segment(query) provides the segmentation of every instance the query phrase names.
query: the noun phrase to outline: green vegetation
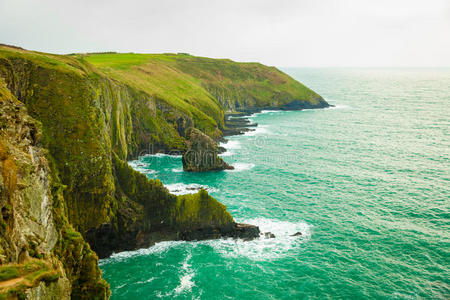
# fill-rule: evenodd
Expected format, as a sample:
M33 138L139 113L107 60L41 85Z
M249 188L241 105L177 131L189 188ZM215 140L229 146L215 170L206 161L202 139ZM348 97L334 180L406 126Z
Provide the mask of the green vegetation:
M320 96L275 68L253 63L238 63L227 60L218 60L192 56L188 54L124 54L110 53L58 55L29 51L0 45L0 81L4 81L6 88L0 82L0 97L25 105L34 127L32 138L43 149L48 167L53 213L58 239L52 253L41 253L31 242L27 250L32 257L59 260L72 287L72 298L91 299L104 299L109 297L109 286L101 277L97 256L86 241L87 233L106 224L110 234L119 238L111 240L104 252L137 243L137 238L158 230L186 231L207 227L224 227L234 222L224 206L203 190L196 194L178 197L171 195L158 180L148 180L146 176L131 169L126 161L152 146L157 150L184 150L186 146L186 133L189 128L195 127L213 139L220 139L224 125L224 112L257 107L281 106L296 100L314 107L321 107L325 102ZM7 290L20 298L23 289L38 282L57 280L52 268L41 265L40 269L28 271L24 266L13 266L0 272L4 278L25 278ZM12 192L18 189L17 175L25 166L18 165L10 158L4 145L0 142L0 156L5 187ZM1 235L8 230L9 224L2 221L0 227ZM0 128L8 127L5 122Z
M117 178L117 192L124 195L137 203L142 204L145 210L145 219L151 223L146 223L148 230L153 227L159 227L162 222L168 227L173 229L186 231L205 226L212 226L216 227L225 226L233 223L233 219L227 210L225 206L212 197L208 195L207 191L201 189L197 194L191 195L175 196L169 193L159 180L150 180L144 175L133 170L127 163L120 160L114 155L113 161Z
M257 63L237 63L227 59L214 59L201 57L187 56L180 56L176 61L176 67L185 73L197 78L202 82L202 86L206 88L215 98L219 99L220 103L225 109L232 110L236 108L249 107L280 106L288 103L294 100L301 100L316 105L320 104L323 100L319 95L274 67L270 67Z
M117 198L122 199L127 198L143 206L145 215L141 221L145 224L142 229L150 230L153 226L158 228L162 222L169 224L171 223L171 219L169 216L171 207L176 203L176 197L168 192L168 191L159 180L149 180L144 174L134 171L126 162L121 160L115 155L113 155L113 163L117 180L116 185Z
M173 56L169 55L135 54L94 54L80 57L92 64L104 74L128 85L139 91L149 94L185 114L189 117L194 120L194 125L198 128L212 136L218 136L217 125L223 126L223 115L220 107L216 100L202 87L200 81L189 75L181 72L173 68Z
M65 212L66 203L63 194L64 186L60 184L56 167L50 167L56 171L51 173L52 177L53 214L55 216L55 221L60 233L60 238L52 251L54 255L60 259L62 263L69 280L72 284L71 297L74 299L108 299L110 294L109 285L102 277L102 273L98 266L98 257L91 249L89 245L78 231L77 231L70 225Z
M57 70L65 73L72 74L82 75L83 73L88 72L88 69L78 60L73 57L69 56L58 55L33 51L29 51L0 45L0 58L2 59L12 61L10 60L19 61L17 60L27 61L31 62L43 68Z
M12 298L16 297L20 299L24 297L24 293L26 289L37 286L41 282L51 283L58 280L60 276L58 272L49 261L33 259L23 264L13 264L0 266L0 299Z
M5 266L0 268L0 281L3 281L18 277L19 277L19 273L16 267L9 266Z
M208 194L206 190L202 189L196 194L178 196L176 204L172 210L175 220L176 226L186 231L204 227L214 227L218 228L224 226L228 226L234 222L232 217L226 209L226 206L222 204Z
M48 136L43 136L41 124L29 116L23 105L5 87L0 77L0 98L1 112L0 116L1 124L9 130L0 130L0 178L2 189L0 196L1 211L0 218L2 226L0 232L0 263L16 261L16 251L20 251L19 261L32 257L31 263L11 265L2 265L0 285L1 290L0 297L11 299L22 298L25 290L34 287L40 282L53 282L59 278L60 273L55 273L54 269L64 268L63 280L58 282L57 290L62 287L71 288L68 292L76 299L108 298L109 292L109 285L102 279L97 257L83 238L69 223L67 216L67 204L64 198L64 190L66 186L62 185L56 159L48 152L41 148L42 139L50 145ZM37 205L41 206L40 201L46 197L51 191L53 216L48 222L54 224L56 232L51 238L57 239L57 243L51 252L43 252L45 247L41 247L44 241L40 240L39 235L32 235L42 225L33 220L33 196ZM35 168L40 168L39 180L29 174L36 173ZM51 187L47 190L47 181L42 182L38 181L45 177ZM30 225L25 218L30 218L37 227ZM24 206L18 199L30 202ZM16 217L25 219L18 222L13 221ZM44 185L45 189L40 189L39 183ZM46 152L49 165L44 157ZM22 236L18 232L28 232ZM32 197L28 192L32 188ZM49 121L44 119L48 126ZM23 240L29 243L24 245ZM90 269L89 273L83 272ZM49 166L52 172L48 171Z
M295 100L300 100L313 106L322 106L325 102L321 97L303 85L277 69L256 63L237 63L227 59L214 59L192 56L188 54L160 54L108 53L77 54L64 56L35 52L0 46L0 64L10 68L19 63L31 64L40 72L42 67L46 74L41 74L40 86L55 78L59 84L60 99L70 98L62 103L74 104L73 99L88 99L93 102L92 93L94 98L112 96L119 90L119 99L111 98L112 109L130 109L119 113L119 117L139 116L133 120L133 129L141 131L146 143L150 142L162 146L183 149L178 122L182 119L183 127L194 126L214 138L221 136L220 129L224 127L223 116L224 111L232 111L244 108L272 106L280 106ZM74 91L71 86L81 84L80 92L70 96ZM134 148L139 148L141 140L134 140ZM127 107L115 105L125 100ZM14 90L24 83L15 82ZM9 75L0 73L4 78ZM83 91L89 93L83 97ZM72 112L82 116L79 112ZM70 82L69 77L75 81Z
M223 110L233 110L245 107L264 106L279 106L295 100L302 100L318 106L325 102L319 95L274 67L268 67L258 63L237 63L227 59L213 59L193 56L186 54L155 54L114 53L110 54L91 54L79 56L108 76L144 92L155 95L174 107L194 118L195 126L214 138L214 133L207 131L216 124L223 129Z

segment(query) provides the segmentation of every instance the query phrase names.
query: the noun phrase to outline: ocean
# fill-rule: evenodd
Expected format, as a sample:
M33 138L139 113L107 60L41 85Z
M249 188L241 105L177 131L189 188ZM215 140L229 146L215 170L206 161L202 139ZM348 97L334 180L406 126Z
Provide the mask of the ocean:
M258 225L263 232L272 232L276 238L263 238L247 242L229 239L195 242L161 242L147 249L118 253L100 262L104 277L111 284L112 299L338 299L419 299L450 299L450 69L302 69L288 68L282 70L320 94L334 107L324 109L296 111L264 111L249 118L258 124L256 131L229 138L223 158L237 168L231 171L200 173L183 173L181 158L163 155L142 157L129 163L150 178L159 178L172 192L179 194L192 192L193 188L202 186L226 206L237 221ZM303 236L290 236L301 231Z

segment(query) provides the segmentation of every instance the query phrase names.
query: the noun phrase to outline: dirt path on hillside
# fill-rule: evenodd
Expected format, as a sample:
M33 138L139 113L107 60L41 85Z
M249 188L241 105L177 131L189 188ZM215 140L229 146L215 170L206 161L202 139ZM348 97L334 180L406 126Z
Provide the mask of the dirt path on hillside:
M20 277L16 278L0 282L0 289L7 288L12 286L22 281L24 281L24 279L23 277Z

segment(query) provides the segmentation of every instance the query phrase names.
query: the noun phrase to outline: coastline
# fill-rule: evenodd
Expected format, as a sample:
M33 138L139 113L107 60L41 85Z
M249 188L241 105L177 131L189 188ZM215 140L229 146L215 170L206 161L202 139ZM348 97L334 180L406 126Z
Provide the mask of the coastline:
M247 132L254 131L253 127L257 127L259 125L257 123L253 123L249 118L255 114L260 113L267 110L274 111L298 111L310 109L323 109L327 108L334 107L334 105L328 103L322 98L323 102L318 106L311 105L310 103L296 100L283 106L275 107L268 106L262 107L255 107L238 110L234 112L229 112L224 114L224 123L225 127L222 131L224 136L221 138L221 142L225 143L227 136L241 135ZM224 151L219 153L226 152Z
M104 299L109 298L109 289L98 268L97 259L118 251L140 248L160 239L197 239L226 236L242 236L242 231L256 236L254 228L237 224L226 207L203 190L191 195L173 195L157 180L148 180L147 176L132 169L126 161L147 154L183 154L188 150L187 129L194 128L204 140L211 139L206 148L195 137L196 150L206 153L212 148L217 160L217 144L223 136L224 122L224 111L256 106L249 111L256 112L274 104L290 109L303 103L302 108L323 106L325 102L318 94L277 69L259 64L243 63L178 54L144 54L110 53L59 55L0 46L1 97L9 102L23 107L23 114L36 119L36 125L30 126L30 136L8 130L1 132L12 143L0 152L8 154L23 139L43 148L42 160L49 162L42 177L48 184L36 191L37 196L49 200L50 221L57 225L57 233L51 237L50 249L45 247L49 237L38 232L35 236L9 239L8 231L27 232L32 226L34 218L28 206L20 206L19 197L30 198L25 189L15 189L15 184L9 185L2 197L5 225L0 233L6 242L2 245L7 261L19 265L27 255L42 257L34 248L44 249L46 255L56 251L63 270L62 279L70 284L64 291L74 296L82 292L89 296ZM24 176L34 163L32 158L17 168L20 179L30 186L35 182ZM11 110L3 117L13 121L17 118L17 110ZM16 171L15 164L11 169L8 160L7 173L3 172L3 180L9 181L8 170ZM16 222L23 214L31 223ZM83 250L71 252L72 243ZM223 84L223 78L229 79L232 84ZM218 70L226 70L225 74L218 76ZM215 169L206 165L201 170ZM250 124L244 121L240 126Z

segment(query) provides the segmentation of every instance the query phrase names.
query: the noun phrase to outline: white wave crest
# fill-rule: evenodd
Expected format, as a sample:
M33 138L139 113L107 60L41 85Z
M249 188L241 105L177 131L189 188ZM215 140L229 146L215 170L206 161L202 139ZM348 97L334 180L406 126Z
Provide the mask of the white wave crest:
M208 191L209 192L216 192L217 190L208 186L205 185L195 184L173 183L175 184L165 184L164 186L173 194L178 195L193 194L197 193L200 188L202 188Z
M148 248L135 250L131 251L125 251L117 253L112 254L109 258L99 260L99 265L105 264L111 262L118 262L123 261L129 259L133 257L141 256L145 256L153 254L158 254L162 253L166 251L172 247L179 244L186 243L183 241L163 241L165 242L160 242Z
M245 257L257 261L262 261L273 260L285 257L289 251L299 246L304 242L310 239L312 226L303 221L293 222L270 219L261 217L247 220L239 220L239 222L255 225L260 228L261 233L272 232L276 238L268 238L263 235L256 239L249 241L245 241L241 239L222 239L190 242L182 241L166 241L157 243L149 248L122 252L114 254L109 258L100 260L99 265L126 260L135 257L156 254L160 255L174 247L186 247L186 245L191 245L195 247L199 244L208 245L222 256L235 258L240 257ZM189 254L183 264L180 279L180 284L175 290L180 292L184 290L192 288L193 284L192 279L194 275L190 270L189 260L191 259L191 254ZM302 236L292 236L300 231Z
M228 150L235 149L240 149L241 147L240 142L236 140L229 140L225 143L220 143L220 146L223 147Z
M156 277L150 277L149 279L140 281L136 281L135 284L146 284L151 282L156 279L154 278Z
M129 161L128 164L130 166L135 170L142 173L147 174L154 174L158 172L156 171L148 168L149 165L146 163L142 162L138 160L133 160L135 161Z
M246 132L244 135L247 136L264 135L271 133L267 130L268 125L258 125L254 130Z
M261 114L274 113L282 112L282 110L263 110L259 113Z
M258 261L278 259L286 256L288 252L310 238L311 234L310 230L311 226L304 222L300 221L296 223L285 221L274 220L265 218L255 218L257 219L244 220L241 222L259 226L262 233L269 232L274 234L276 238L267 238L263 236L257 239L250 241L244 241L240 239L224 239L208 241L206 242L219 253L226 257L246 257L250 259ZM291 236L301 231L302 236Z
M230 151L226 151L226 152L219 154L219 156L224 157L230 156L234 155L234 152Z
M184 292L189 292L191 291L193 286L195 286L195 282L191 280L193 278L195 274L191 268L191 266L189 262L192 257L193 256L189 253L185 259L182 266L180 279L180 283L174 290L174 295L178 295Z
M246 171L252 169L256 165L252 163L235 163L231 165L234 167L234 170L226 170L226 172L235 172Z
M172 171L173 172L177 173L182 172L183 172L183 168L173 168Z
M146 167L144 166L148 165L138 160L132 160L134 161L129 161L128 164L130 166L133 168Z

